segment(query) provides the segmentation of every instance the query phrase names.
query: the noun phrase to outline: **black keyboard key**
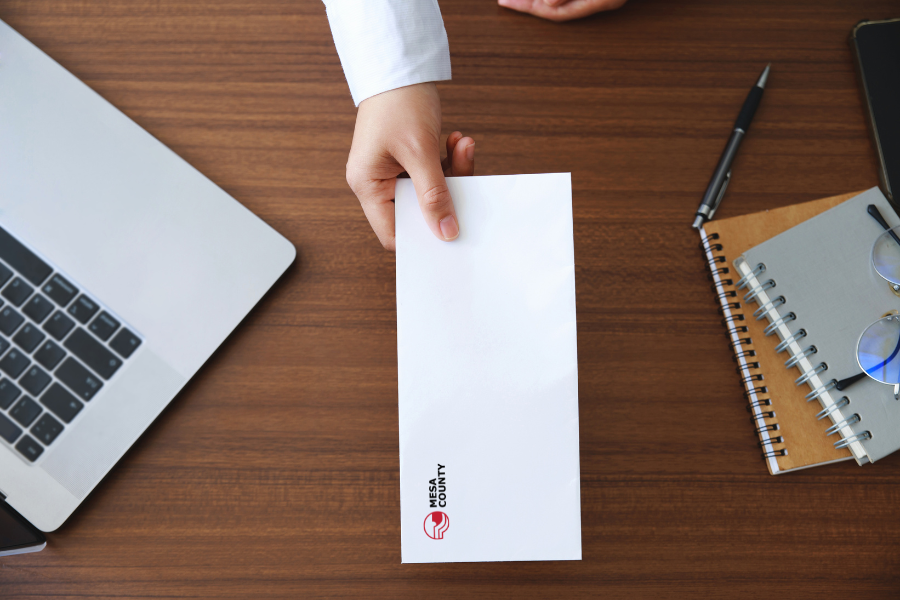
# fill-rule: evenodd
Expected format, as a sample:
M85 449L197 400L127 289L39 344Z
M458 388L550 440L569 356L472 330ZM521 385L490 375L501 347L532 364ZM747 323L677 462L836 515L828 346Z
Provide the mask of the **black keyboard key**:
M64 342L65 347L104 379L109 379L121 365L122 361L83 329L78 328ZM2 368L2 361L0 361L0 368Z
M103 385L99 378L71 357L69 357L63 363L55 372L56 377L65 384L80 397L85 401L90 401Z
M47 340L34 355L34 359L43 366L49 370L54 369L66 354L64 350L52 341Z
M57 311L43 326L44 330L57 340L61 341L75 325L74 321L61 311ZM2 317L2 310L0 310L0 317Z
M84 405L74 396L67 391L58 383L54 382L40 399L41 403L51 410L55 414L67 424L78 414Z
M124 328L118 333L110 343L111 348L124 358L129 358L132 354L141 344L141 340L127 328Z
M89 327L90 331L103 341L107 341L115 331L119 328L120 323L105 311L102 311L91 323Z
M21 306L25 301L33 293L34 288L17 276L16 278L3 289L2 296L15 306Z
M23 309L23 313L39 324L53 311L53 304L46 298L40 294L35 294L28 302Z
M0 310L0 332L10 336L24 321L24 317L11 307L8 306Z
M49 446L63 430L64 426L55 419L48 413L44 413L30 431L36 438L46 446Z
M7 266L0 263L0 286L4 285L13 275L13 271L8 268Z
M26 355L16 348L12 348L0 361L0 369L15 380L29 366L30 361Z
M20 385L33 396L36 397L45 389L52 379L44 370L36 366L32 366L19 380Z
M31 353L46 337L37 326L31 323L28 323L20 329L13 339L16 344L28 353Z
M27 435L25 435L15 446L18 451L30 461L33 462L42 454L43 449L34 439Z
M40 285L52 272L51 267L33 253L5 230L0 227L0 257L34 285Z
M10 380L4 377L0 382L0 409L7 409L21 394L21 390Z
M0 412L0 438L2 438L11 444L17 439L22 432L21 428L20 428L4 415Z
M0 355L1 355L11 346L11 342L10 342L4 338L0 337Z
M37 403L27 396L23 396L9 412L10 416L24 427L28 427L41 412L41 408Z
M55 302L63 307L67 306L72 299L77 295L79 290L67 280L58 274L56 274L43 286L42 291Z
M92 300L83 294L82 293L68 309L68 313L76 318L80 323L85 324L94 316L99 309L99 306Z

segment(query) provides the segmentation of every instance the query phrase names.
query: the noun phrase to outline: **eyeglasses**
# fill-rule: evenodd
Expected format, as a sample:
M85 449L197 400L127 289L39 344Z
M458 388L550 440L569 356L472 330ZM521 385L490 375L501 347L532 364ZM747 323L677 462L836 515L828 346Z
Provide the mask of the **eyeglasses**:
M894 386L894 399L900 401L900 315L897 310L892 310L866 328L861 335L857 347L857 361L864 374L877 381ZM871 263L876 273L888 283L894 294L900 296L900 227L889 228L875 205L869 205L868 212L887 230L876 238L871 251ZM863 373L848 381L848 385L858 380Z

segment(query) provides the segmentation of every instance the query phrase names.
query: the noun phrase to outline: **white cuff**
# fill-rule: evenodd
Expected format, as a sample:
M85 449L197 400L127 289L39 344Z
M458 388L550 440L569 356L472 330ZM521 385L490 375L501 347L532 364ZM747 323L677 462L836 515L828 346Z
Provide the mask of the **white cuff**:
M324 0L334 40L354 102L357 106L365 99L386 91L418 83L451 80L451 72L448 42L437 0Z

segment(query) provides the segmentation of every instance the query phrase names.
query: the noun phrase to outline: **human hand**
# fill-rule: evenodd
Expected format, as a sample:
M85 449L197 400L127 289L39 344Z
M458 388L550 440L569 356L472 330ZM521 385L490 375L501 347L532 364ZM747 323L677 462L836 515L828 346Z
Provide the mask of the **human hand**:
M441 114L440 98L434 83L423 83L396 89L370 97L360 104L346 172L348 183L358 198L369 222L383 246L389 250L395 250L394 194L397 176L405 172L412 179L425 221L436 237L445 241L453 241L459 234L459 227L451 197L444 177L472 175L474 171L474 140L454 131L447 139L447 156L442 162L440 156Z
M581 18L602 11L616 9L625 4L626 0L498 0L499 5L508 8L558 22Z

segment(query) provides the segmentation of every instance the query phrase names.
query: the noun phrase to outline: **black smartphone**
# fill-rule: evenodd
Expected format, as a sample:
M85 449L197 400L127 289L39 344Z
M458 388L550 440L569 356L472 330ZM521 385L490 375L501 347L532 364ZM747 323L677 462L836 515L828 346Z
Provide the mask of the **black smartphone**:
M857 70L868 113L868 124L879 160L879 174L882 190L896 208L900 203L900 18L877 21L863 20L852 29L850 43L854 53Z
M41 551L46 545L46 539L42 532L37 529L5 502L0 494L0 556L4 556Z

